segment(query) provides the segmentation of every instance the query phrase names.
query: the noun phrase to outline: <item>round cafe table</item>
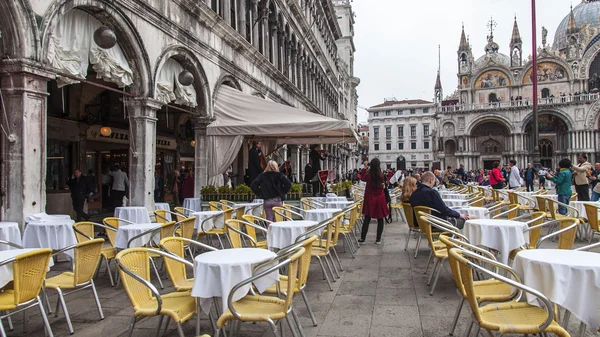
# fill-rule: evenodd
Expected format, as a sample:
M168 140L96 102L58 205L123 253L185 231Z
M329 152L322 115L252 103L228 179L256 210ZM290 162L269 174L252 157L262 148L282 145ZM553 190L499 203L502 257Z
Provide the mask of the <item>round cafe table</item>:
M249 278L253 275L253 266L260 263L273 259L277 255L269 250L254 248L235 248L208 252L196 256L194 260L194 284L191 292L191 296L199 298L197 302L200 309L208 314L210 312L211 300L214 298L221 298L222 302L221 313L228 309L227 300L230 292L235 285ZM275 272L254 282L254 285L259 292L263 292L275 283L279 278L279 272ZM233 298L234 302L244 297L250 291L250 284L239 289L235 294Z
M32 221L27 224L23 233L23 237L22 241L25 248L50 248L54 250L59 250L76 244L77 242L72 226L75 222L70 219L56 219L51 221ZM65 252L72 260L74 253L73 249Z
M168 203L164 203L159 202L155 203L155 210L162 210L171 211L170 206ZM167 212L166 214L166 218L168 222L172 221L171 218L171 214Z
M114 211L114 217L125 220L135 223L150 223L151 221L146 207L132 206L126 207L116 207ZM128 223L120 221L119 227L120 226L128 225Z
M531 250L525 250L518 253L513 264L513 268L520 277L525 285L541 292L551 301L565 308L594 331L597 331L600 326L600 284L598 277L600 273L600 261L598 253L581 251L550 249L535 249ZM527 302L533 305L541 306L538 299L527 293Z
M569 206L573 207L579 211L579 217L587 219L587 213L586 209L584 205L587 204L593 205L597 207L600 207L600 202L582 201L570 201Z
M488 219L490 214L486 215L487 210L489 209L482 207L462 207L464 208L461 208L453 209L460 214L466 214L473 218L474 219Z
M14 222L0 222L0 240L6 241L22 246L21 232L18 226L18 223ZM0 244L0 251L7 250L11 250L16 248L4 244Z
M354 203L355 202L345 200L343 201L329 201L325 202L326 208L339 209L344 209Z
M297 238L308 230L313 226L317 225L317 222L313 221L285 221L281 222L276 222L269 224L267 235L268 249L281 249L286 247L295 243Z
M512 250L529 243L529 237L522 232L528 228L527 223L517 221L494 219L474 219L466 221L463 229L463 233L469 240L471 244L487 247L499 251L501 255L499 261L507 265L509 254Z
M457 207L466 206L467 204L467 200L455 199L442 199L445 204L449 207Z
M185 198L183 202L183 207L190 210L197 211L197 212L202 211L201 204L201 199L199 198ZM189 216L189 213L184 215Z
M115 242L115 248L121 249L141 247L149 243L152 237L150 233L142 236L134 240L128 248L128 242L134 237L148 231L162 227L157 223L137 223L124 226L120 226L117 230ZM154 235L154 242L157 243L160 238L159 234Z
M345 197L333 196L326 196L325 201L326 202L346 201L348 201L349 200Z
M11 263L0 266L0 289L6 285L13 280L13 265L14 264ZM0 251L0 262L10 259L22 254L37 250L39 248L27 248L25 249L14 249L10 250ZM52 267L54 263L52 258L50 258L48 268Z
M220 229L224 227L224 220L222 216L216 216L224 213L221 211L203 211L191 213L191 216L196 216L195 224L195 228L197 232L204 231L208 231L214 228L220 228ZM203 228L200 227L203 226Z
M466 200L468 197L469 196L465 194L455 193L446 193L441 196L445 199L456 200Z
M332 218L334 214L342 211L342 209L336 208L324 208L322 209L315 209L303 210L302 213L304 220L319 222Z

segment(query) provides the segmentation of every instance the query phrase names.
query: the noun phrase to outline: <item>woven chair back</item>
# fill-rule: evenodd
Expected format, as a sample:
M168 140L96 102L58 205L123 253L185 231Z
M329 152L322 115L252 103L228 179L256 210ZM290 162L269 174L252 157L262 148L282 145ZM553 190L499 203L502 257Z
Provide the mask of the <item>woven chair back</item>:
M101 257L100 254L104 243L104 239L95 239L82 242L77 244L74 250L74 286L90 281L94 275Z
M163 258L164 263L169 277L173 283L175 288L182 286L185 281L187 277L186 272L186 268L184 264L173 259L167 258ZM181 258L184 258L184 242L181 238L177 237L167 237L160 240L160 245L170 253L175 255Z
M27 302L36 298L39 294L45 278L52 250L48 248L44 248L18 255L13 263L13 279L14 301L16 305Z
M73 229L74 228L78 230L74 232L78 243L87 241L94 238L94 224L91 222L78 222L73 225Z
M119 263L136 275L146 281L150 282L150 271L149 252L144 248L129 248L118 253L116 258ZM155 303L150 289L140 282L119 268L122 284L131 302L134 309L136 311L139 307L151 305Z

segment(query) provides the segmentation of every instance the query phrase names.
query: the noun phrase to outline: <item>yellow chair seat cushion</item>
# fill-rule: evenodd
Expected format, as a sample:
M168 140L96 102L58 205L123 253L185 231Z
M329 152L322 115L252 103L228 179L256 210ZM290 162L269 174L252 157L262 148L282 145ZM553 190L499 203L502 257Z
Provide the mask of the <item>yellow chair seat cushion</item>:
M46 279L46 288L57 289L55 288L67 289L71 289L75 288L74 283L74 272L64 272L56 276Z
M512 287L506 283L496 280L485 280L481 281L474 281L474 287L475 293L480 303L481 302L493 302L506 301L510 300L511 295L512 291Z
M226 233L225 229L222 229L214 228L210 230L205 232L199 232L198 235L225 235Z
M325 247L313 246L312 249L311 255L314 256L318 256L322 257L328 255L329 253L329 249L328 251Z
M258 241L256 244L256 248L268 248L268 242L266 241Z
M268 319L275 320L285 318L286 312L285 301L275 297L270 296L248 295L247 296L238 301L233 303L233 307L241 317L241 321L257 321L261 322L268 321ZM217 322L217 327L223 327L228 321L236 319L234 315L227 308L226 312L221 315Z
M481 316L481 327L492 330L498 331L502 334L533 334L539 332L539 325L544 322L547 316L546 312L541 308L521 302L504 302L506 303L490 304L480 308ZM553 321L549 327L544 331L556 333L556 335L564 337L569 335L563 328Z
M101 255L102 257L107 259L108 260L114 259L115 258L117 253L115 248L111 247L106 247L101 249Z
M16 308L15 302L14 299L14 291L13 289L9 289L0 293L0 310L11 310L15 308Z
M174 292L162 295L161 294L162 302L162 309L160 313L162 315L168 315L175 322L184 322L196 314L196 299L191 296L190 292ZM156 316L157 303L154 297L152 302L144 306L138 306L134 308L135 312L135 316Z

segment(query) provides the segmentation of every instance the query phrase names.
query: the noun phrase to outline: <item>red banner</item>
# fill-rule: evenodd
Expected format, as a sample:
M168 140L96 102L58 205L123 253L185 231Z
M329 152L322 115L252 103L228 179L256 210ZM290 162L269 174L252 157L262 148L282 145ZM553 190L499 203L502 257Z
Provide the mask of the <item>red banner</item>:
M321 170L317 172L319 173L318 174L319 180L323 186L326 186L327 181L329 174L330 171L328 170Z

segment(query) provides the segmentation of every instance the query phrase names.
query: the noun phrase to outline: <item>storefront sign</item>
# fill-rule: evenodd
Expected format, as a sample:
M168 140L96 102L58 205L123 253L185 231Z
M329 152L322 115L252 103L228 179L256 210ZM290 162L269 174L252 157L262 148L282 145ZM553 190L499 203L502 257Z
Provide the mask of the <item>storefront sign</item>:
M100 134L100 130L101 126L97 125L89 127L87 131L87 140L106 142L125 144L129 144L129 131L121 129L111 128L112 132L109 136L104 136ZM157 136L156 139L156 147L162 149L167 149L174 150L178 147L175 139L165 137Z
M54 139L70 141L77 142L80 140L80 131L79 126L77 122L69 121L64 119L60 119L54 118L49 117L47 125L47 135L48 139Z

